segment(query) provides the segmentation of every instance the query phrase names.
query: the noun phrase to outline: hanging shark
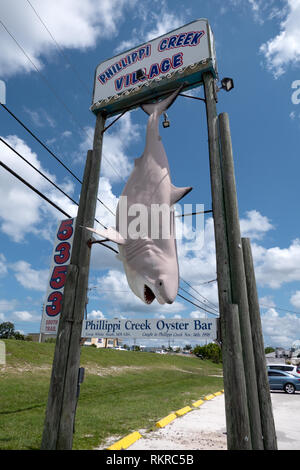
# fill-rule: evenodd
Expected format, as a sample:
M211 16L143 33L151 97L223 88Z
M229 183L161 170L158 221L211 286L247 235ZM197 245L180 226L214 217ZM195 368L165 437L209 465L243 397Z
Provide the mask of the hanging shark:
M135 160L134 168L124 188L118 204L116 215L116 229L110 228L102 230L88 229L107 239L118 244L119 252L118 256L123 263L128 283L134 294L147 304L151 304L155 298L160 304L173 303L178 293L179 281L179 272L175 233L174 204L191 191L192 187L175 187L171 182L170 171L167 157L159 133L159 123L160 117L175 100L181 89L181 87L166 98L155 103L141 105L142 110L149 115L147 127L145 148L142 155ZM161 218L159 213L154 217L156 208L163 208ZM136 213L137 208L143 216L137 221ZM137 228L141 228L138 233L134 233L133 227Z

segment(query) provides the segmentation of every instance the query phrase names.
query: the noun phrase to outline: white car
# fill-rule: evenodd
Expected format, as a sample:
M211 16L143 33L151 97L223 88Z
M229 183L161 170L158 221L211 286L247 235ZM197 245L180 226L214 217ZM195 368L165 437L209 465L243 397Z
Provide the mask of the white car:
M275 364L271 363L273 364L267 364L268 371L269 370L273 370L271 369L280 370L289 373L296 376L296 377L300 377L300 365L284 364Z

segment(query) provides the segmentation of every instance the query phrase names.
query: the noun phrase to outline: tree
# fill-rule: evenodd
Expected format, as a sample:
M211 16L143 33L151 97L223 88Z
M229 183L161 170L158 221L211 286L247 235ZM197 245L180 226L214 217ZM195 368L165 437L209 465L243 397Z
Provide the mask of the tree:
M14 324L10 322L4 322L0 324L0 338L4 339L8 339L13 338L19 340L25 340L25 337L19 332L14 330Z
M275 349L271 347L266 347L265 350L265 354L267 354L271 353L275 351Z
M4 322L0 324L0 338L6 339L13 338L15 335L14 324L10 322Z
M221 349L219 345L214 343L210 343L204 346L196 345L193 351L194 354L202 359L209 359L213 361L214 363L218 363L222 362L222 358Z

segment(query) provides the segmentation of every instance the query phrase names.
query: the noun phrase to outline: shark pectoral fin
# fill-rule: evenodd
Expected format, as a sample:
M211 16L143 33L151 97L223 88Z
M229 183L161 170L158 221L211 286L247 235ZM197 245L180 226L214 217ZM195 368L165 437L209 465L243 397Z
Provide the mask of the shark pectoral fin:
M108 229L104 229L98 230L92 228L86 227L85 226L86 229L95 233L102 237L109 239L111 241L121 245L125 244L126 241L125 240L120 234L118 231L110 227Z
M172 186L171 191L171 205L175 204L176 203L180 200L194 188L190 187L175 187L174 185L170 185Z

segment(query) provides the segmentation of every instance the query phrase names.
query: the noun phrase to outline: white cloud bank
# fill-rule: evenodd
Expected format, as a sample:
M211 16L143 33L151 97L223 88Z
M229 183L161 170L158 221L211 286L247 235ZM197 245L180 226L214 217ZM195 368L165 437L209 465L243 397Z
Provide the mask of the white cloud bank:
M265 56L267 67L273 73L276 79L283 74L284 74L288 66L292 64L298 64L300 60L300 0L287 0L287 12L285 18L280 24L280 32L276 36L265 43L261 46L260 50Z
M41 1L31 0L32 5L51 33L61 48L76 49L84 50L89 47L94 47L99 39L112 37L118 35L118 25L122 20L125 9L131 8L136 4L136 0L84 0L45 0ZM54 52L57 53L57 48L54 41L38 18L28 2L18 0L0 1L0 17L2 22L30 57L34 63L39 69L43 67L43 57L48 56ZM5 78L20 72L28 72L36 70L1 24L0 27L1 54L0 59L0 76Z

